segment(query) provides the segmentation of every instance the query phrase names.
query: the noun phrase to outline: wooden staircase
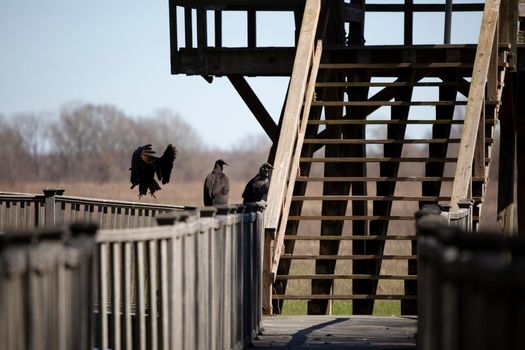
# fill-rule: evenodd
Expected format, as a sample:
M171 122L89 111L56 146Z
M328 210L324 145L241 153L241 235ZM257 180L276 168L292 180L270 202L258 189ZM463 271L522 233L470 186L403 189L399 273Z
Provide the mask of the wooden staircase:
M375 300L401 300L401 314L416 314L417 274L414 213L425 204L454 204L453 189L457 181L456 169L461 146L465 141L466 115L471 82L478 85L476 54L481 49L474 45L392 46L344 46L324 49L322 39L311 37L310 42L311 51L300 108L291 141L280 142L276 158L267 222L267 234L274 238L273 257L269 271L272 287L273 313L280 313L286 300L307 301L307 314L330 314L333 301L352 301L352 314L372 314ZM473 141L474 153L470 177L468 198L474 201L473 220L479 222L485 190L497 116L508 58L508 51L496 48L489 52L488 76L492 78L483 90L479 127ZM273 203L276 193L282 193L282 202ZM387 280L390 288L380 287ZM286 113L282 128L287 128Z

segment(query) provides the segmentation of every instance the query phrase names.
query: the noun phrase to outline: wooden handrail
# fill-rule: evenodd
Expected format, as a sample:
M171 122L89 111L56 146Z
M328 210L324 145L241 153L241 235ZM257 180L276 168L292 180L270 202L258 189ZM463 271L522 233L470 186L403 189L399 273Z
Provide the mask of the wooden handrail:
M278 228L275 247L272 262L271 273L274 280L276 275L279 262L282 253L283 253L285 230L293 195L294 184L298 173L292 169L299 169L299 164L301 157L301 151L305 136L311 106L314 96L316 80L322 54L322 40L318 40L316 46L311 68L310 79L308 84L299 132L297 136L297 141L295 147L291 168L292 170L289 176L288 185L281 214L280 224Z
M497 25L499 14L500 0L487 0L485 6L476 54L466 110L464 126L462 132L457 164L453 186L451 200L452 210L457 210L459 201L468 197L469 186L472 174L473 162L481 114L484 102L485 90L491 57L493 49Z
M288 181L291 169L292 155L292 151L295 143L300 121L302 107L305 100L305 93L314 50L315 40L321 7L321 0L307 0L305 7L303 19L290 83L290 87L285 108L274 165L273 173L268 195L268 205L265 218L265 229L276 231L279 223Z

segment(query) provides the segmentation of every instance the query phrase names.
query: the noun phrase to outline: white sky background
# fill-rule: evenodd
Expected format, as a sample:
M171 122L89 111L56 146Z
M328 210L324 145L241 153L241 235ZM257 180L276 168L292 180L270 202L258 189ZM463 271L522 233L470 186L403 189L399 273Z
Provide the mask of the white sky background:
M168 1L124 0L99 0L83 1L61 0L0 0L0 113L8 116L20 112L57 111L65 102L76 101L113 104L129 115L148 115L165 106L176 112L194 127L208 146L226 149L236 144L248 134L263 134L262 129L226 78L217 78L211 85L199 76L170 75ZM258 14L258 45L287 46L292 45L294 25L292 13ZM375 14L366 15L366 45L402 43L402 14ZM248 78L249 82L275 120L280 113L288 78ZM444 14L415 14L414 43L442 43ZM453 17L452 43L472 43L477 41L482 13L456 13ZM223 16L223 46L246 46L246 16L240 13L230 13ZM404 1L370 0L367 3L401 3ZM416 1L414 3L444 3L444 0ZM483 2L454 0L454 3ZM184 22L180 17L179 26Z

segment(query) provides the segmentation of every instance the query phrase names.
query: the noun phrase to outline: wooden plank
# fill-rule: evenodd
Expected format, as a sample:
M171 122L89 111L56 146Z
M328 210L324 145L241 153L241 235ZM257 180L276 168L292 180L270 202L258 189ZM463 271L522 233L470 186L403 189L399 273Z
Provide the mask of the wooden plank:
M436 158L414 157L393 158L389 157L336 157L322 158L301 158L300 162L320 162L341 163L380 162L411 162L409 163L418 162L457 162L459 158L446 157L448 158Z
M220 10L215 10L214 13L214 20L215 40L215 47L218 48L222 47L222 11Z
M317 294L309 295L273 295L273 299L292 300L415 300L417 296L397 295L332 295L321 295Z
M308 72L314 49L314 43L320 11L321 3L319 0L307 0L303 17L303 22L301 26L301 33L297 47L289 91L286 104L274 165L273 175L268 194L268 206L266 210L265 221L265 228L269 228L277 230L281 207L284 201L284 196L286 189L286 182L290 172L291 156L289 153L293 148L295 141L295 136L299 127L299 120L308 78Z
M300 274L298 275L278 275L275 279L299 280L312 279L332 279L330 280L339 279L353 279L376 280L382 280L380 279L389 280L416 280L418 276L408 275L380 275L358 274L350 274L346 275L340 274L335 275L333 274Z
M406 11L407 7L405 4L366 4L366 12L402 12ZM412 12L445 12L446 8L445 4L421 4L415 4L408 6ZM468 12L483 11L484 7L484 3L456 3L458 4L453 4L452 9L453 12Z
M139 241L135 243L136 245L136 249L135 251L136 255L135 259L136 267L136 308L137 310L136 315L138 328L135 334L134 345L133 347L142 350L146 350L146 329L145 290L145 262L144 241Z
M413 260L417 259L417 255L347 255L343 254L335 255L311 255L313 254L292 255L285 254L280 258L282 259L307 260L319 259L324 260L372 260L370 259L379 260Z
M185 38L185 48L192 48L193 46L193 38L192 17L192 12L191 8L184 8L184 18Z
M168 259L168 240L160 240L160 311L161 331L161 349L168 350L170 349L169 329L170 301L168 297L169 285L168 272L169 268Z
M131 350L133 345L132 326L132 319L131 306L132 302L131 275L132 262L131 258L132 248L132 242L125 242L124 245L124 287L123 291L124 295L123 302L124 300L124 324L125 332L124 330L125 350Z
M112 289L112 304L113 334L113 338L112 349L119 350L121 349L121 281L121 260L120 243L112 243Z
M323 235L325 236L313 235L308 236L302 235L296 235L292 236L286 236L285 240L337 240L361 240L365 241L374 240L411 240L417 238L413 235L384 235L386 236L369 235L365 236L361 235L339 236L331 236Z
M463 81L451 82L425 82L398 81L394 82L320 82L316 83L316 87L338 88L341 87L404 87L408 86L417 87L431 87L450 86L463 85L464 83Z
M263 319L263 331L253 342L253 349L292 348L302 348L333 349L344 348L352 350L363 349L402 349L409 350L416 349L416 341L417 319L412 317L354 316L310 316L282 316Z
M413 43L413 0L405 0L404 23L404 44L407 45L412 45Z
M396 220L415 220L415 216L391 216L369 215L353 215L349 216L341 215L323 215L319 216L313 215L302 215L300 216L289 216L288 220L319 220L323 221L340 220L381 220L385 221Z
M234 87L255 117L266 133L273 142L277 142L278 128L276 124L246 80L241 75L228 75L228 78Z
M402 62L400 63L324 63L320 65L320 69L343 70L348 70L363 69L372 70L395 69L409 68L412 69L439 69L448 68L452 69L473 68L473 63L457 62L436 62L422 63Z
M463 124L464 120L403 120L359 120L344 119L340 120L326 120L312 121L308 124L317 125L454 125Z
M451 205L453 210L459 209L458 202L468 197L468 190L472 173L472 166L475 148L475 140L477 136L484 99L485 85L489 68L491 53L496 30L499 10L500 0L486 0L485 7L474 66L465 116L465 123L462 132L458 161L455 173L457 180L454 184L452 192L452 198Z
M381 200L390 201L429 201L434 202L445 201L450 201L450 197L444 196L378 196L356 195L327 195L323 196L294 196L294 200L327 200L325 201L333 200L337 201L346 200L372 200L377 201ZM478 197L472 198L478 202L482 199Z
M101 349L105 350L109 348L109 343L108 312L107 308L108 302L108 263L107 259L108 255L108 243L103 243L98 245L99 261L99 270L98 274L99 278L99 322L100 336L99 343Z
M451 40L452 15L453 11L453 1L451 0L446 0L445 3L445 11L444 32L444 44L450 44Z
M401 140L381 139L370 139L366 140L356 139L305 139L303 144L318 144L322 145L329 144L389 144L426 144L449 143L459 143L461 139L405 139ZM485 142L488 143L492 143L493 140L487 138Z
M455 179L452 177L429 177L431 176L423 177L414 176L404 177L391 177L383 176L381 177L300 177L296 179L296 181L303 182L323 182L327 181L334 182L362 181L373 182L409 182L432 181L449 182ZM485 178L482 177L476 177L476 180L481 181Z
M264 255L263 264L263 315L273 315L271 296L272 296L272 291L273 279L271 275L272 262L273 256L271 248L273 234L265 231L264 238L264 248L263 255Z
M257 36L256 31L256 11L254 10L250 10L248 11L247 12L247 26L248 34L247 32L248 42L248 46L249 48L253 48L257 46L256 40Z
M443 106L466 105L468 101L373 101L369 100L367 101L314 101L312 105L319 106L342 106L365 107L374 107L397 106Z
M150 240L148 243L148 265L149 269L148 278L149 300L148 307L149 331L150 341L148 346L152 349L159 349L158 334L158 321L157 298L158 289L157 288L157 263L158 259L157 248L157 240Z
M320 39L317 43L315 53L313 59L310 77L306 93L301 122L298 133L292 160L289 178L289 184L286 190L281 219L281 224L278 228L272 263L271 274L275 275L277 272L280 256L284 247L284 238L286 227L287 218L290 210L295 180L298 172L293 169L299 169L299 162L301 158L301 151L308 123L307 122L309 118L311 104L314 97L314 88L322 53L322 42Z

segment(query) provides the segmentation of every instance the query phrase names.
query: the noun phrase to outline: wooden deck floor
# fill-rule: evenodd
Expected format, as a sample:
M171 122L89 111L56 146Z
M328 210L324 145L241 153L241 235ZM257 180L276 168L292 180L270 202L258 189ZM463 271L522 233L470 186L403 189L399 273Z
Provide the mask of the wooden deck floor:
M336 349L365 350L379 349L383 350L390 349L403 350L416 349L416 337L417 319L413 317L352 316L348 317L325 316L276 316L263 319L264 334L258 336L250 349Z

